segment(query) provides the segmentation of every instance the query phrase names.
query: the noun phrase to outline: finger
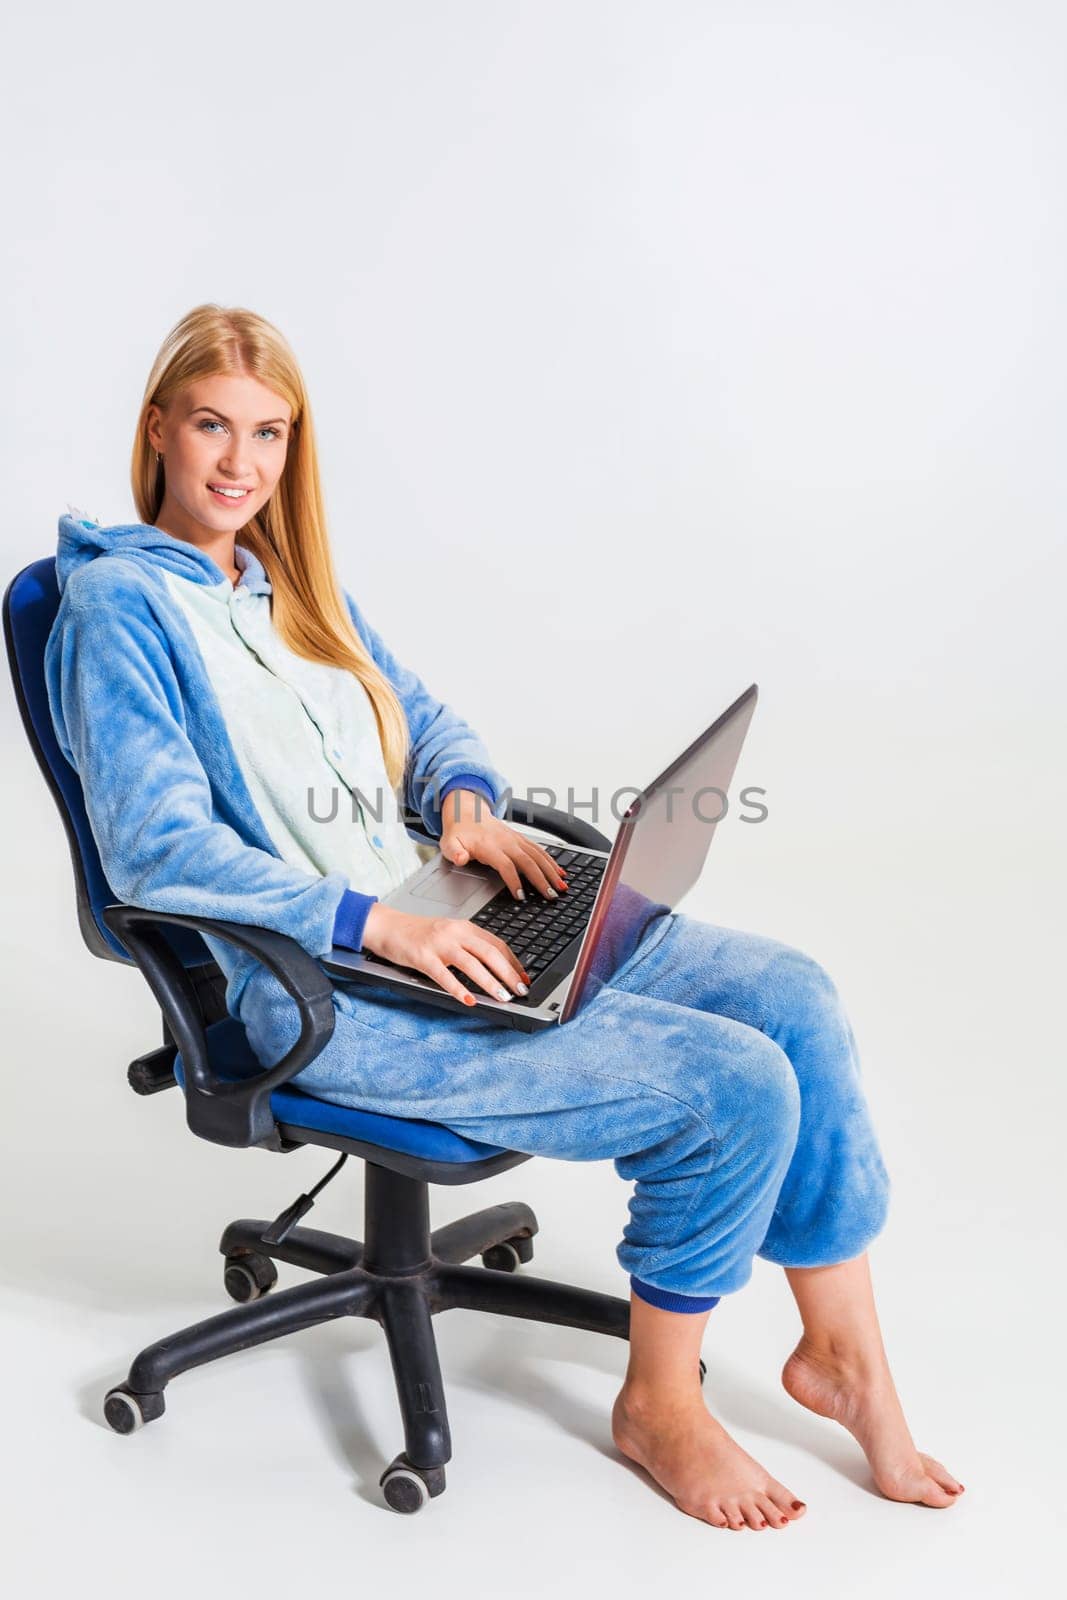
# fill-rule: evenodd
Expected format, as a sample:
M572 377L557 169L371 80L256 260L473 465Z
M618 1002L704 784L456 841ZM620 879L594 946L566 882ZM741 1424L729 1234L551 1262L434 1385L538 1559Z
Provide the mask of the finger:
M471 923L472 930L495 945L510 962L516 971L526 983L530 982L530 975L509 945L500 937L487 929L482 929Z
M566 869L561 867L551 854L533 841L527 839L523 842L541 868L548 876L557 889L566 886L568 881Z
M482 859L499 873L514 898L525 899L525 894L520 876L509 853L500 847L487 852Z
M499 1001L510 1001L513 997L512 993L500 980L471 950L460 947L453 956L451 964L460 968L463 973L480 985L487 995Z
M517 993L528 993L528 982L523 975L517 958L504 946L479 930L479 936L467 944L467 949L473 953L501 979Z
M425 963L420 969L440 985L443 989L468 1005L474 1005L477 999L449 969L444 960L432 954L425 956Z
M441 847L447 858L457 865L462 865L467 863L470 857L469 847L460 836L453 834L448 842L447 847Z
M518 846L518 858L524 871L531 882L545 898L556 898L560 889L566 889L566 878L558 869L550 876L549 871L541 866L538 854L525 849L523 841ZM551 858L546 856L547 861L551 862Z

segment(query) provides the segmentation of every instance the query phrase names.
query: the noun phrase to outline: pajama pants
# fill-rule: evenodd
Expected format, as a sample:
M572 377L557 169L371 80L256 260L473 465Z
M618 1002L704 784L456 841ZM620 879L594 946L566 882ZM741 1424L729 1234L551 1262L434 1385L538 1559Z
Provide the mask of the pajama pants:
M524 1152L571 1161L612 1160L619 1176L633 1185L617 1259L639 1297L674 1311L703 1311L750 1280L754 1255L790 1267L838 1263L861 1254L885 1224L889 1183L863 1092L855 1038L833 981L815 959L775 939L674 914L656 915L625 964L606 982L594 982L572 1021L528 1034L410 999L381 985L344 983L335 990L336 1029L326 1048L292 1082L322 1099L378 1113L441 1122L470 1138ZM241 997L240 1016L259 1060L273 1064L291 1047L299 1032L294 1004L263 968Z

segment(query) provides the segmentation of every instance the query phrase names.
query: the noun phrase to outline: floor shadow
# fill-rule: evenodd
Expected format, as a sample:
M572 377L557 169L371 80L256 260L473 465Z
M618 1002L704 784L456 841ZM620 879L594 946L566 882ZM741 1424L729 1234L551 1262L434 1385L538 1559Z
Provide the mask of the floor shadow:
M360 1358L372 1354L384 1335L377 1323L369 1319L346 1319L344 1323L319 1330L319 1339L300 1348L298 1358L302 1389L315 1413L331 1454L352 1476L355 1494L363 1501L377 1509L386 1509L378 1479L387 1464L403 1446L402 1426L398 1410L395 1425L397 1442L391 1447L377 1437L359 1400L361 1381Z
M810 1454L857 1488L881 1498L861 1449L837 1424L808 1412L782 1391L780 1397L732 1365L704 1351L709 1371L702 1391L710 1411L729 1430L758 1435L772 1443L785 1443ZM539 1415L549 1415L565 1432L614 1459L622 1460L645 1480L647 1473L619 1452L612 1439L608 1411L575 1403L573 1395L552 1382L548 1371L545 1342L536 1323L524 1323L468 1359L453 1377L468 1387L486 1393L499 1393ZM551 1358L610 1375L621 1384L626 1365L625 1342L583 1331L554 1329ZM773 1461L766 1465L775 1476Z
M869 1491L880 1498L867 1462L858 1444L846 1434L839 1424L808 1411L779 1388L777 1392L762 1383L757 1383L735 1366L716 1357L713 1362L706 1356L710 1368L704 1392L709 1406L723 1426L757 1435L773 1443L784 1443L806 1452L860 1489ZM774 1472L773 1463L767 1462L768 1470Z

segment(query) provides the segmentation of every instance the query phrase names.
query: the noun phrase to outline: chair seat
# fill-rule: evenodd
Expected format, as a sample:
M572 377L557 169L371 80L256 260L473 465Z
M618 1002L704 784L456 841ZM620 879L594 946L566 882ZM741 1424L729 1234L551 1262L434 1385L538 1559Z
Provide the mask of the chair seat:
M457 1164L479 1162L508 1152L502 1147L471 1140L436 1122L394 1117L353 1109L320 1099L290 1084L274 1090L270 1100L275 1119L290 1126L364 1142L424 1160ZM206 1034L210 1063L219 1077L234 1080L246 1078L264 1070L249 1043L245 1029L237 1020L228 1016L208 1026ZM174 1062L174 1075L184 1092L184 1065L179 1051Z

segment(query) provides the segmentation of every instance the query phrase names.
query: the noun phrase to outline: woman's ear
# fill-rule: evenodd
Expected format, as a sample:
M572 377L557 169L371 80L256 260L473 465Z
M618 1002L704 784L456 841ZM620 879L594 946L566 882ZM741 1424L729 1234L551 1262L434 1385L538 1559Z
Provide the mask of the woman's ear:
M146 413L146 432L149 444L155 450L160 450L163 442L160 424L161 413L157 404L153 403L149 407Z

